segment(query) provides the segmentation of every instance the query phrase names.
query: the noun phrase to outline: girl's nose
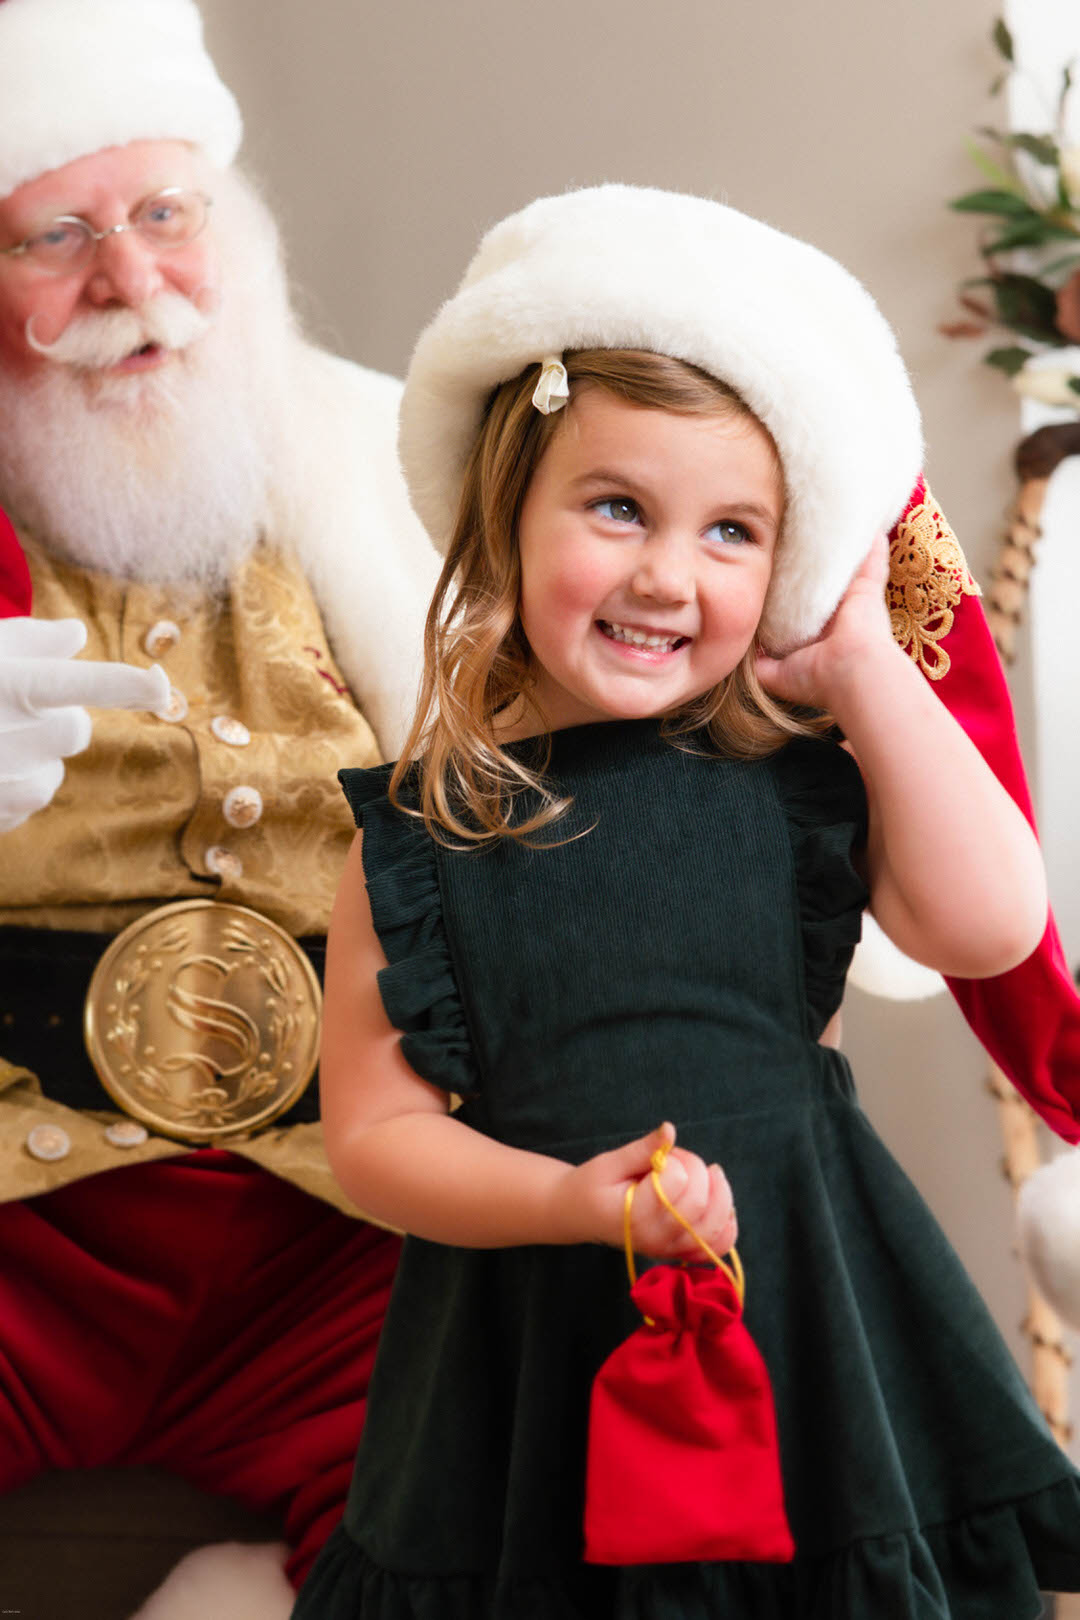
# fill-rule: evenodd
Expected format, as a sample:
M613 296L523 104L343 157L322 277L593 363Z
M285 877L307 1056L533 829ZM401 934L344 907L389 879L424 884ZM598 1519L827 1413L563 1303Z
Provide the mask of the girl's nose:
M632 589L638 596L671 605L689 601L693 591L693 561L691 546L678 534L654 534L646 538L640 549L631 580Z
M96 256L86 281L85 295L89 302L103 308L118 303L136 309L161 288L163 281L158 263L157 250L142 240L134 229L109 233L98 242Z

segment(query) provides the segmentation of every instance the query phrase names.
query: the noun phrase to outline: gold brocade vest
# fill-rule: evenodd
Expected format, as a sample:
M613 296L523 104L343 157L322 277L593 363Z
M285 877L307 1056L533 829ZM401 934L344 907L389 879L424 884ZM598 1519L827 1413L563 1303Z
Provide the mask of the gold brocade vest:
M129 583L52 559L33 541L20 535L31 573L36 618L80 618L89 631L81 658L163 666L174 689L169 719L126 710L93 710L91 746L66 762L63 783L51 804L0 838L0 925L114 933L162 903L199 896L251 906L296 936L325 934L340 872L356 828L335 776L340 766L378 764L379 748L334 662L309 584L296 561L263 544L242 564L218 600L192 590ZM101 1112L75 1111L42 1096L36 1075L5 1060L0 1027L0 1199L27 1197L109 1168L186 1153L184 1144L151 1134L139 1147L112 1146L105 1130L117 1117L103 1091ZM351 1213L356 1213L329 1174L319 1123L270 1128L229 1148ZM26 1146L38 1126L58 1128L66 1145L62 1156L44 1161Z
M95 710L90 748L66 762L64 782L50 805L4 836L0 869L0 924L116 932L158 903L197 896L234 901L261 911L295 935L325 934L338 877L355 828L335 778L339 766L377 764L378 746L335 665L308 582L294 560L262 546L242 565L219 601L186 591L131 583L50 559L33 541L22 539L32 577L36 618L81 618L89 632L82 658L163 666L174 689L173 720L125 710Z

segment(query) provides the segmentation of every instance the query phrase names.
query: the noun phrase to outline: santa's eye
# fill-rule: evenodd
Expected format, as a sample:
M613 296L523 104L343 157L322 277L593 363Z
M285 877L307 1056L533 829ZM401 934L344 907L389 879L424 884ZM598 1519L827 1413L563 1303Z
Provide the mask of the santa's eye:
M47 267L55 266L59 267L83 257L92 246L93 240L89 225L77 218L56 218L41 231L21 245L28 258Z

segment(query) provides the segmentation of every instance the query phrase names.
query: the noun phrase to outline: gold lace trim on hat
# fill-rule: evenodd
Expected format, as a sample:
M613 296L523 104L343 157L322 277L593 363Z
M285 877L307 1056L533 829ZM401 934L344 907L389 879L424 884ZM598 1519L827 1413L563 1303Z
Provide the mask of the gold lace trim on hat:
M941 644L954 626L954 610L964 595L982 595L953 532L927 488L923 500L904 515L890 548L890 571L886 594L894 639L909 654L930 681L942 680L951 667L951 657Z

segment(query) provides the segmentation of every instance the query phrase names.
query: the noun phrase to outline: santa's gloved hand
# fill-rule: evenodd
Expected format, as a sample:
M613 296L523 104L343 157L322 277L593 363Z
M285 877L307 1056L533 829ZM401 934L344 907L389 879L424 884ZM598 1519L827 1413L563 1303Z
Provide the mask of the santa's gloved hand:
M143 670L121 663L72 661L87 641L86 626L78 619L49 620L16 617L0 620L0 832L11 830L52 800L64 776L64 759L88 747L92 723L84 705L94 708L162 709L169 698L169 681L158 665Z

